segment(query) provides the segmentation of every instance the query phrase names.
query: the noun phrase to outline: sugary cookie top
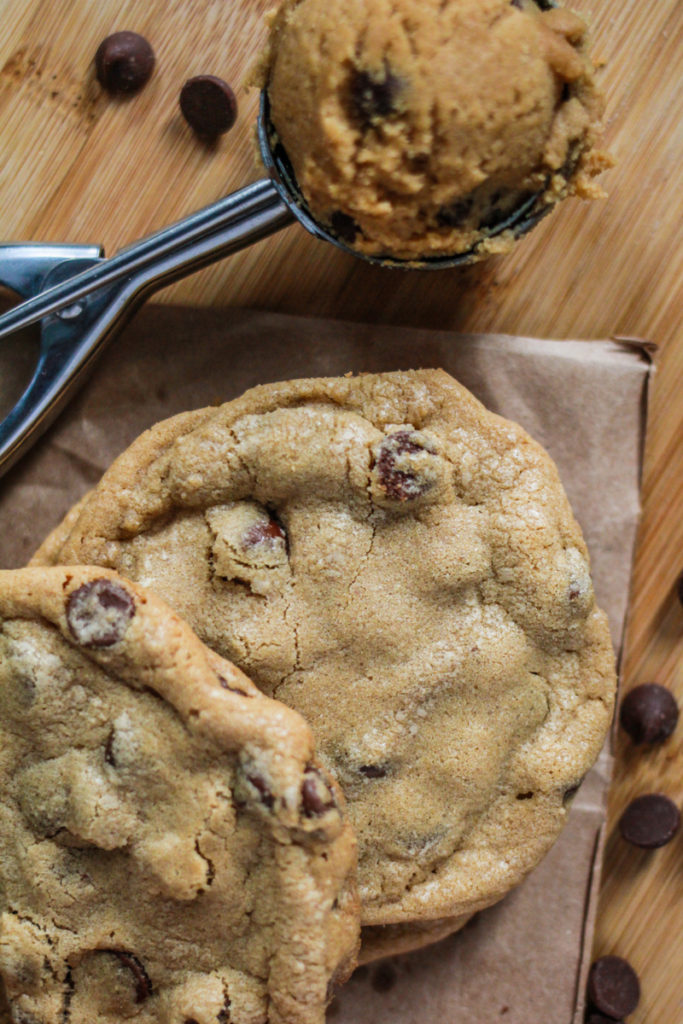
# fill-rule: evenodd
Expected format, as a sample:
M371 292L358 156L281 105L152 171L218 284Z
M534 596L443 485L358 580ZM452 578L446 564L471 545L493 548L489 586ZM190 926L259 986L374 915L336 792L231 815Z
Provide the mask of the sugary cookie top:
M550 205L572 191L590 194L589 176L605 166L594 150L602 106L588 53L586 23L571 11L527 0L284 0L272 18L270 40L257 80L267 88L272 121L313 216L344 241L363 252L404 258L459 253L479 244L482 253L511 245L511 233L496 238L497 229L519 206Z
M207 644L241 667L262 690L301 712L313 729L319 755L345 792L358 841L363 924L383 925L465 915L497 899L541 858L565 823L568 801L599 751L610 719L614 687L614 661L605 617L595 606L586 548L551 459L520 427L490 413L447 374L432 370L265 384L235 401L160 424L137 440L37 554L37 562L80 561L109 565L157 590L190 622Z
M263 1024L323 1024L330 986L351 970L357 945L358 905L354 882L355 848L339 788L315 758L310 731L298 714L261 694L243 673L208 649L160 598L104 569L73 567L0 572L0 973L17 1021L76 1024L133 1019L140 1024Z

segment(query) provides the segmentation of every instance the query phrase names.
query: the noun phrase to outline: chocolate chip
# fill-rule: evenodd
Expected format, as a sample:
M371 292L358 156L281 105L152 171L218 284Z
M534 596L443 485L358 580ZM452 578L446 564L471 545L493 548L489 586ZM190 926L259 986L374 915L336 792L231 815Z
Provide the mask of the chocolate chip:
M623 700L620 713L620 722L622 727L636 744L655 744L664 742L674 732L679 716L679 711L675 698L669 690L657 683L644 683L631 690Z
M66 614L68 625L75 639L84 646L97 648L111 646L122 639L135 612L135 604L133 598L122 586L107 578L101 578L87 582L79 587L70 594L67 601Z
M229 131L233 126L237 118L237 102L234 92L228 83L217 77L210 75L202 75L186 80L180 94L180 108L184 118L198 135L213 139Z
M373 989L378 992L383 993L390 991L394 986L396 982L396 973L394 967L388 963L381 963L375 970L372 977L371 984Z
M218 1024L229 1024L230 1020L230 1014L231 1000L226 997L223 1008L218 1012L217 1020Z
M315 768L309 768L306 773L302 785L302 803L305 815L309 817L320 816L335 805L331 792Z
M249 774L245 777L258 792L263 804L271 810L274 805L274 798L265 780L260 776L256 774Z
M415 434L407 430L403 430L388 436L382 441L375 465L380 485L388 497L401 502L421 496L429 489L430 484L408 469L397 469L396 464L401 455L431 451L417 439Z
M403 88L403 82L389 70L385 63L383 74L373 74L364 70L354 69L351 75L349 90L353 112L365 128L369 127L378 121L385 119L396 112L398 99Z
M374 779L386 777L387 772L386 767L379 765L364 765L359 768L360 773L364 775L367 778Z
M588 999L594 1008L615 1020L626 1016L632 1012L638 1004L640 996L640 987L637 975L629 963L621 957L608 955L596 960L590 969L587 989Z
M120 31L105 38L98 48L95 58L96 77L104 89L113 94L129 94L139 91L147 82L151 76L155 65L155 56L151 46L147 40L137 33L129 31Z
M255 523L245 532L242 543L246 546L254 546L265 541L281 539L285 541L286 537L285 532L277 520L271 517L270 519Z
M465 221L471 212L473 204L472 198L462 198L447 206L441 208L437 214L437 223L443 227L458 227Z
M533 791L529 791L525 792L516 794L516 799L522 801L533 799L534 795Z
M333 234L342 241L352 245L360 231L359 227L352 217L340 211L335 211L329 219L330 226Z
M139 959L131 953L126 951L112 950L102 950L102 952L110 953L118 959L122 966L129 970L133 976L135 988L135 1002L139 1004L145 1001L152 993L152 987L151 982L147 973Z
M660 794L646 794L635 799L629 804L619 820L619 829L624 839L637 846L647 849L659 848L672 840L680 825L680 813L677 806L667 796Z

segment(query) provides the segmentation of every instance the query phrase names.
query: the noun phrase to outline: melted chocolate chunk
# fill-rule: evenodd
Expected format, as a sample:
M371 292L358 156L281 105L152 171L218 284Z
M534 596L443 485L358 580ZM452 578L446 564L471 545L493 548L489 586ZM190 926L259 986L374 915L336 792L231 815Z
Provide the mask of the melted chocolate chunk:
M268 540L286 539L286 535L282 527L274 518L255 523L245 532L243 539L243 543L245 547L254 546Z
M624 839L632 844L645 849L654 849L666 845L674 836L680 827L680 813L675 803L663 794L646 794L635 799L629 804L619 820L619 829Z
M328 810L335 806L332 795L320 774L315 768L308 768L302 784L302 802L304 813L308 818L322 815Z
M121 31L108 36L99 46L95 56L96 77L104 89L113 94L130 94L138 91L145 85L151 76L155 65L155 55L148 41L137 33L129 31Z
M623 700L620 713L620 725L636 744L657 744L666 741L674 731L678 722L679 710L672 692L657 683L644 683L631 690Z
M107 578L101 578L86 583L75 590L68 596L66 612L67 622L74 637L82 646L99 648L111 646L122 639L135 612L135 604L133 598L122 586Z
M385 767L381 765L364 765L359 768L360 773L367 778L374 779L382 778L387 775L387 771Z
M458 200L448 206L441 208L437 214L437 223L442 227L459 227L466 221L472 211L473 201L472 197L466 197Z
M589 973L587 993L589 1001L593 1007L614 1020L628 1016L637 1007L640 996L640 985L636 973L627 961L617 956L604 956L594 962Z
M351 103L354 114L365 129L397 112L399 98L404 85L401 79L394 75L385 63L384 76L378 76L367 71L358 69L352 71L349 87Z
M263 804L271 810L274 805L274 798L265 780L260 776L256 774L248 774L246 778L258 792Z
M409 470L396 468L398 457L407 453L418 453L430 450L417 440L413 432L405 430L387 436L382 442L375 466L380 485L388 497L401 502L421 496L429 489L430 484Z
M354 243L360 231L359 227L352 217L340 211L336 211L331 216L329 220L332 233L342 241L350 245Z

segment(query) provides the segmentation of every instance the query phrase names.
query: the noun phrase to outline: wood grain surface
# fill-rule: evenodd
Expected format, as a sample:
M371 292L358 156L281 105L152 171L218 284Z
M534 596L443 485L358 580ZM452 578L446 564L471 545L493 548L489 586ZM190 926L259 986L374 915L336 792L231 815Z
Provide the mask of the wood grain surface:
M644 513L637 551L623 678L625 688L653 679L672 687L683 703L683 609L675 597L675 582L683 566L683 259L680 240L683 221L681 72L683 61L683 12L679 0L575 0L573 7L589 17L607 103L605 142L617 166L602 177L610 198L589 205L570 199L520 244L514 254L463 270L407 273L374 269L317 241L296 226L166 290L162 301L229 307L238 305L354 320L543 336L594 338L625 335L651 339L660 347L652 395L643 484ZM43 240L102 243L108 253L261 176L253 138L257 97L242 86L264 36L262 0L0 0L0 236L4 241ZM647 855L626 846L614 832L618 816L632 796L657 789L683 804L682 725L663 748L644 753L618 737L616 774L610 797L610 827L596 937L596 953L615 952L630 959L642 978L643 997L632 1024L683 1024L683 834L663 849ZM117 102L102 94L93 77L92 59L98 43L108 33L126 27L148 36L159 58L154 78L138 96ZM186 78L201 73L219 74L237 88L241 112L235 129L212 148L199 142L181 120L176 99Z

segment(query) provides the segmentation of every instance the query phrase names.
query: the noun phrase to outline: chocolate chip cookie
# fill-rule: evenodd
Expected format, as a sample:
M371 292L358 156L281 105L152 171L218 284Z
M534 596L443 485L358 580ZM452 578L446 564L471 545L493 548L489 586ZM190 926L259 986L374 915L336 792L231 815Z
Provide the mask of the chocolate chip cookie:
M113 465L96 488L36 554L36 564L81 562L108 565L160 592L192 625L207 644L242 668L261 690L301 712L312 728L321 760L342 785L358 840L362 920L372 943L415 935L416 945L499 898L537 863L563 828L572 794L596 757L611 719L615 683L614 660L606 619L596 607L585 545L551 459L520 427L487 411L468 391L442 371L426 370L277 383L257 387L233 402L167 420L142 435Z
M332 990L352 969L357 948L359 911L355 883L355 846L338 786L315 758L311 732L298 714L261 694L244 674L206 647L157 596L99 567L9 570L0 573L0 974L17 1024L87 1024L133 1020L144 1024L322 1024Z
M269 46L255 79L268 93L272 123L312 215L346 244L364 253L411 259L472 251L479 257L509 249L515 240L510 226L535 217L571 193L587 198L603 195L591 178L610 163L595 147L602 105L588 51L586 22L571 11L540 0L283 0L272 19Z

